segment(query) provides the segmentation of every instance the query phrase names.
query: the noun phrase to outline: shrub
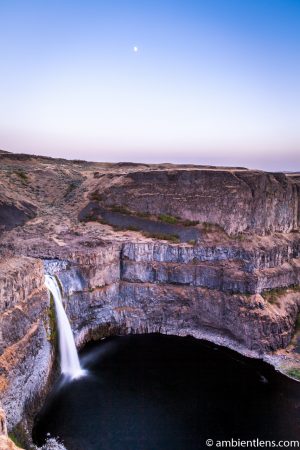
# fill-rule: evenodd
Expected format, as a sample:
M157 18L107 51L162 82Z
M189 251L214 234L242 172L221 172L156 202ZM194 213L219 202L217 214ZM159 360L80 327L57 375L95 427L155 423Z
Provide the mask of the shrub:
M98 193L100 192L93 192L92 194L91 192L90 198L91 200L96 201L101 201L103 198L101 194Z
M149 218L147 217L151 216L151 214L147 212L136 212L135 215L142 218Z
M128 208L121 205L113 205L109 207L112 212L116 212L124 214L131 215L132 213Z
M155 233L143 232L143 234L147 237L148 237L161 240L167 240L175 243L179 243L180 241L180 240L179 236L175 234L171 234Z
M246 236L246 235L240 232L233 236L234 238L235 239L238 241L242 241L245 240Z
M22 448L23 446L23 444L17 435L13 432L9 432L8 435L8 436L14 444L18 447Z
M14 172L24 183L27 183L28 181L28 177L26 173L21 169L19 169Z
M277 304L278 302L278 298L286 293L287 289L287 288L283 287L285 288L275 288L263 291L261 294L262 297L271 304Z
M286 373L290 376L298 380L300 380L300 368L295 367L293 368L288 369Z
M289 289L290 289L294 292L300 292L300 284L293 284L295 285L291 285Z
M182 225L187 227L191 226L195 226L199 224L199 221L192 220L186 219L187 220L182 220L181 223Z
M295 325L295 330L296 332L300 331L300 313L299 313L296 320Z
M78 187L80 183L77 182L79 181L71 181L64 195L64 198L66 198Z
M168 215L164 214L160 214L158 217L159 220L166 223L171 224L177 224L179 220L179 219L173 216Z
M126 227L127 230L132 231L140 231L138 227L132 225L128 225L130 226Z
M276 304L278 302L278 298L283 295L284 295L289 291L295 292L299 292L300 290L300 286L298 285L292 285L290 286L284 287L280 287L266 290L261 293L261 296L267 301L272 304Z

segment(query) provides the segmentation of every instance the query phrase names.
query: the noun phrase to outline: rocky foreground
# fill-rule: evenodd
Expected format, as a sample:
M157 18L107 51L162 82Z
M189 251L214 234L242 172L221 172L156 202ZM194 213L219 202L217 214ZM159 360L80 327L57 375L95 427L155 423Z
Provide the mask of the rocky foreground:
M79 347L89 340L117 333L157 332L202 338L230 347L246 355L265 359L290 376L300 377L300 174L268 173L240 168L221 168L197 166L153 165L124 163L114 164L61 160L0 152L0 399L6 414L8 431L29 447L32 421L56 373L57 350L55 317L52 302L44 285L44 271L58 276L64 293L66 309Z

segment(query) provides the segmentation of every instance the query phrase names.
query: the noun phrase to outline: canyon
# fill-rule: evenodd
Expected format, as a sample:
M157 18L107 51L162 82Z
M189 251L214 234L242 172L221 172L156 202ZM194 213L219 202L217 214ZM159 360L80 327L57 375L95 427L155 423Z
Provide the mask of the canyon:
M269 173L241 168L162 164L154 165L126 163L95 163L7 153L2 151L0 158L0 401L6 416L3 434L18 438L23 446L30 448L33 419L58 372L57 333L53 301L45 286L45 272L58 278L63 294L65 308L79 349L89 341L116 334L156 332L181 336L189 335L231 348L247 356L263 359L284 373L295 378L300 374L300 173Z

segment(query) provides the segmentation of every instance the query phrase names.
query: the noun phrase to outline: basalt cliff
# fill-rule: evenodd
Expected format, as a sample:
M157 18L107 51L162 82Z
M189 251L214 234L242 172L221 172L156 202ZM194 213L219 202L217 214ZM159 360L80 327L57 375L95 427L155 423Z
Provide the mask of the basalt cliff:
M78 347L88 341L112 334L156 332L207 339L221 345L225 345L249 356L263 358L285 373L296 377L300 372L300 174L268 173L256 170L168 164L154 165L124 163L114 164L63 160L0 152L0 401L7 417L3 421L3 439L6 439L6 429L29 447L32 420L57 372L56 326L52 300L44 285L45 272L57 276L64 294L65 308L73 329Z

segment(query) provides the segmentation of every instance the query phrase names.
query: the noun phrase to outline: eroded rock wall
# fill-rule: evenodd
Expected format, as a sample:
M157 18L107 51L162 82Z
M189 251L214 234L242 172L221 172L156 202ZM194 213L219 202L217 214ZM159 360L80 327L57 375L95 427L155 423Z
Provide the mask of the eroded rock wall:
M0 321L1 338L0 357L0 400L6 412L9 430L10 430L21 421L25 410L30 407L30 403L35 401L37 393L41 392L47 383L53 360L53 349L50 340L51 331L49 327L49 297L44 285L44 269L42 261L30 258L12 258L0 262L0 306L1 310Z
M236 342L246 348L260 352L272 351L287 346L293 334L300 303L300 294L296 287L300 278L299 262L296 258L275 266L285 260L284 254L280 256L272 249L263 256L257 252L250 252L245 259L245 251L229 248L206 248L149 242L128 242L115 247L111 277L105 282L96 282L102 272L106 273L105 264L90 268L76 263L76 271L72 265L57 272L62 283L66 298L66 308L79 344L93 337L99 337L110 330L124 332L154 332L158 331L177 334L191 334L197 337L206 335L213 339L219 334L232 343ZM278 302L274 305L263 297L265 291L279 287L284 288L278 297ZM298 248L298 241L295 246L288 254L294 255ZM77 276L79 281L74 281L74 272ZM78 290L73 286L81 286Z
M45 391L57 353L55 346L55 318L49 295L44 286L44 269L59 276L65 296L64 304L78 344L113 333L142 332L159 332L193 336L229 346L252 356L265 355L287 346L294 332L300 301L300 243L299 224L300 174L274 174L235 168L214 168L195 166L113 164L78 162L20 155L0 155L0 212L3 216L0 226L1 237L0 290L0 398L6 411L9 430L36 410ZM124 211L130 216L147 217L163 223L167 214L180 221L183 228L184 219L201 222L196 227L199 238L175 245L159 236L147 237L133 229L113 228L96 217L80 221L80 213L92 203L109 210Z
M137 212L157 215L162 214L167 214L191 220L196 220L220 225L229 234L233 234L246 231L259 234L264 234L277 231L286 232L299 229L298 214L298 198L297 185L283 173L269 173L234 169L230 170L211 170L195 168L183 169L172 169L167 170L142 170L129 173L125 175L108 178L104 176L100 179L98 190L102 195L104 204L108 206L121 205Z
M284 242L272 242L264 248L249 249L241 245L177 245L152 240L134 241L96 242L89 247L77 248L72 251L66 246L51 249L51 259L48 252L41 249L34 249L35 257L11 258L1 262L2 274L0 304L1 339L0 374L1 399L6 412L10 429L18 423L47 383L55 355L55 346L52 338L53 316L48 294L44 286L44 271L58 275L63 289L65 307L79 347L89 340L116 333L160 332L181 335L190 335L211 340L217 343L262 354L286 347L289 343L293 334L300 303L300 292L295 288L299 283L299 241L294 235ZM265 289L285 287L273 304L264 297Z

